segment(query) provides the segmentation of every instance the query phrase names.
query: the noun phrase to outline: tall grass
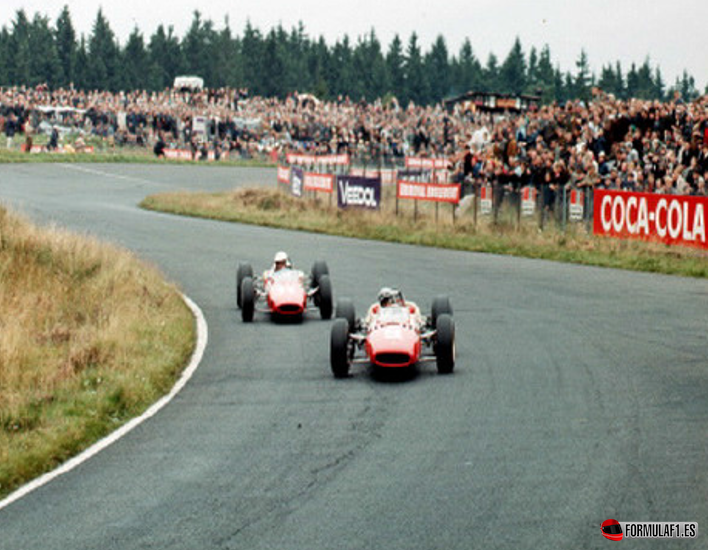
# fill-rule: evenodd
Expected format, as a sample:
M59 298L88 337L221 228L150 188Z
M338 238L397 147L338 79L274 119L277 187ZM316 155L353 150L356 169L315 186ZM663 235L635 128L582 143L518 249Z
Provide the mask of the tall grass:
M0 205L0 496L64 460L142 411L170 388L188 359L194 344L193 320L176 287L165 282L157 270L139 261L128 252L54 228L40 229Z
M434 205L419 205L417 219L413 219L413 202L399 203L399 216L395 214L394 201L390 200L381 212L337 209L328 198L298 199L275 189L254 188L215 193L168 193L147 197L140 205L146 208L178 214L344 236L471 251L494 253L626 269L708 278L708 256L702 251L666 246L661 244L598 238L586 233L582 226L568 226L565 231L551 226L540 232L536 223L529 221L517 227L514 214L504 213L496 225L480 216L476 225L470 212L454 217L449 205L441 205L436 216Z

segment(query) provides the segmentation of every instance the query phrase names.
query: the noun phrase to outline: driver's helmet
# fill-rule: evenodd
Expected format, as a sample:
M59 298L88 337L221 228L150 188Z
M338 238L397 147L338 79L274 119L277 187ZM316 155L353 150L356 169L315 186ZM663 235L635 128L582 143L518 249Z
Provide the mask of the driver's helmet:
M386 307L394 305L398 305L402 306L406 304L402 293L400 290L387 287L383 287L379 292L378 297L378 301L381 307Z
M274 271L278 271L286 267L290 267L290 261L286 252L280 251L275 254L274 261Z

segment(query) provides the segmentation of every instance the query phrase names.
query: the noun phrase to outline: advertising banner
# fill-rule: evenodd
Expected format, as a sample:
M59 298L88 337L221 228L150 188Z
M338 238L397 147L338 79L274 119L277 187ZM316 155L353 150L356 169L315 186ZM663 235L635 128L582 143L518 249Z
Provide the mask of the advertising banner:
M381 181L377 178L368 178L353 176L337 176L336 180L337 184L337 203L339 208L358 207L372 209L379 209L381 200Z
M449 162L447 158L438 158L416 157L405 157L405 167L411 169L440 170L447 170Z
M569 221L582 221L584 214L584 192L582 191L574 189L570 191L569 210Z
M319 191L332 194L334 185L334 176L330 174L309 173L309 172L304 174L304 189L310 191Z
M297 167L292 167L290 171L290 177L291 191L292 195L298 197L302 197L303 191L304 175L302 169Z
M278 166L277 171L277 179L278 183L286 184L286 185L290 183L290 168L283 166Z
M442 202L454 204L459 204L461 186L458 184L440 184L399 180L397 184L397 197L400 199L410 199L435 202Z
M491 214L493 205L493 191L492 186L488 185L480 186L480 213L484 215Z
M527 186L522 189L521 204L521 215L527 217L535 215L537 196L537 190L531 186Z
M708 197L682 196L640 193L608 190L596 190L594 195L593 230L595 235L656 241L671 245L680 245L708 249L708 242L706 238L706 211L708 207Z
M334 166L343 165L349 165L350 161L349 155L345 154L333 155L324 155L302 154L290 153L286 155L286 159L289 164L308 165L317 164Z

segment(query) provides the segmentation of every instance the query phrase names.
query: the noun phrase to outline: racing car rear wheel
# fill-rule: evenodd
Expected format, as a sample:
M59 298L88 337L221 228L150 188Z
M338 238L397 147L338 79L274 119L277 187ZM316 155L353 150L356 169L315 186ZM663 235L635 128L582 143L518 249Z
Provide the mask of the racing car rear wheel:
M346 319L336 319L332 326L330 345L330 361L332 372L336 378L345 378L349 373L350 364L348 347L349 335L349 326Z
M355 309L353 302L348 298L342 298L337 301L335 317L338 318L342 318L347 320L350 332L354 330L356 322Z
M319 278L318 285L319 289L316 295L316 303L319 308L322 319L330 319L332 315L333 305L333 295L331 282L329 276L323 273Z
M437 363L437 369L440 374L448 374L453 372L455 361L455 328L453 319L449 314L443 313L437 317L436 324L436 338L435 351Z
M253 278L253 269L250 263L239 263L237 270L236 277L236 293L237 305L239 308L242 306L241 293L241 285L243 280L247 277Z
M322 275L329 275L328 267L326 262L321 260L317 260L313 265L311 271L311 284L313 288L319 286L319 280Z
M242 320L245 322L250 322L254 319L255 303L255 295L253 279L250 277L245 277L241 284L241 302Z
M431 323L433 327L436 327L437 319L440 315L445 314L452 316L453 312L450 300L448 296L444 295L441 295L434 298L431 309Z

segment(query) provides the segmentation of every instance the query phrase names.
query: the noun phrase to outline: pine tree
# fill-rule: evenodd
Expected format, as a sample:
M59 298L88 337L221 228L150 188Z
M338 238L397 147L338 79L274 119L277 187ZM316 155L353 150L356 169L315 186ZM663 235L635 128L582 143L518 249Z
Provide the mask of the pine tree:
M29 40L30 56L30 79L26 84L35 85L46 82L50 87L54 88L63 80L61 63L55 46L54 35L47 17L36 14L30 26Z
M573 82L572 90L570 90L570 97L580 99L587 101L591 98L591 88L592 78L588 58L586 51L582 49L576 64L577 73Z
M252 90L256 94L260 93L260 61L262 54L263 42L260 31L254 28L251 24L249 19L246 25L241 43L241 47L243 62L243 71L244 85Z
M555 84L555 73L551 61L550 47L546 44L542 49L540 54L538 68L538 86L541 90L542 102L547 104L556 99Z
M469 39L465 39L460 49L459 55L454 66L453 85L457 93L465 93L471 91L476 91L480 86L482 68L480 63L474 54Z
M410 100L419 105L426 104L429 99L429 94L428 81L424 72L423 62L421 50L418 44L418 38L417 33L413 32L410 37L406 53L405 65L406 77L406 85L407 95Z
M148 75L149 60L143 37L136 25L131 33L122 54L122 86L129 90L136 89L145 89L148 85Z
M538 90L538 56L536 48L532 46L529 55L526 78L525 92L532 94L536 94Z
M10 46L11 57L8 64L9 82L13 84L20 85L29 84L32 77L30 39L29 40L30 26L25 10L21 9L16 12L16 17L13 23L13 31L11 35Z
M385 59L389 83L389 87L388 91L402 101L405 88L405 61L402 43L398 34L395 34L391 42Z
M500 70L497 56L492 52L490 52L485 66L483 70L483 78L481 87L481 91L498 93L502 90Z
M508 55L500 69L500 79L499 81L500 91L515 94L519 94L523 93L526 83L526 64L520 40L517 36Z
M60 86L69 86L75 79L75 72L77 48L77 39L76 34L68 7L65 5L56 22L55 31L55 36L56 50L62 70L61 77Z
M429 52L425 57L425 72L429 83L430 97L433 102L440 102L449 95L451 87L451 70L447 47L443 35L438 35Z
M117 91L123 75L119 73L119 49L112 30L104 16L101 8L99 8L92 32L88 42L88 51L87 84L90 88Z

